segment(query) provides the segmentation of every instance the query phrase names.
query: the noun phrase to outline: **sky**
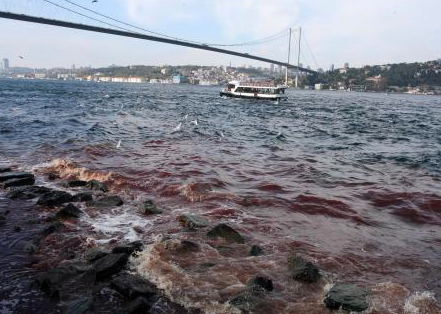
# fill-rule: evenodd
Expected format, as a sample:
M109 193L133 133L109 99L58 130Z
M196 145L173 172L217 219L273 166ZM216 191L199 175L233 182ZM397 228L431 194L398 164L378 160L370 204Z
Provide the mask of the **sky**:
M95 4L90 0L49 0L54 3L91 15L67 2L74 2L119 20L153 31L181 38L207 43L239 43L267 37L285 30L284 36L288 34L287 28L293 28L291 62L297 63L299 27L303 30L301 63L314 69L321 68L328 69L331 64L341 68L346 61L352 66L435 60L441 57L441 0L99 0ZM160 43L15 21L0 19L0 58L9 58L12 66L43 67L69 67L73 65L99 67L113 64L120 65L180 65L187 64L210 65L226 65L230 63L234 66L251 65L268 67L268 64L242 58ZM0 10L109 27L57 7L43 0L0 0ZM288 35L275 41L260 45L235 48L235 50L286 62L288 55Z

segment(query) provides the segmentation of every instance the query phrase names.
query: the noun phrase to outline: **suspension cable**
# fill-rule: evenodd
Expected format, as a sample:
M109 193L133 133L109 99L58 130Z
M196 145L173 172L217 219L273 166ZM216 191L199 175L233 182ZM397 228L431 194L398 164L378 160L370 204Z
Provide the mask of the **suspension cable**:
M77 7L113 21L136 29L163 37L172 39L177 40L185 41L197 44L203 44L211 46L224 47L246 46L249 45L257 45L273 41L286 36L287 29L281 31L277 33L267 37L246 42L242 43L226 44L206 43L175 37L154 31L139 27L135 25L116 19L93 10L69 0L63 0L66 2ZM49 1L42 0L52 4L57 5ZM63 7L62 8L75 12L77 12ZM82 16L91 17L81 14ZM113 25L111 24L105 23L108 25ZM62 6L56 5L60 7Z

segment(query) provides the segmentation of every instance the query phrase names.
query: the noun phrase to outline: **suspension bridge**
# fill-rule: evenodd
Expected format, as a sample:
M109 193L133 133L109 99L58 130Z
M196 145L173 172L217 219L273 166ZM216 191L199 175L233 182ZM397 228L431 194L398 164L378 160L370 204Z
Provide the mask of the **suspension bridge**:
M265 38L237 44L211 44L182 39L144 29L132 24L121 21L88 8L69 0L63 0L74 6L111 21L111 23L58 4L52 1L46 0L40 0L62 9L102 24L106 24L107 27L97 26L88 24L37 16L28 14L22 14L15 12L4 11L0 10L0 18L20 21L47 25L93 32L114 35L169 44L225 54L268 63L280 66L300 72L313 74L317 72L309 68L305 68L300 65L300 54L301 28L298 43L298 52L297 65L290 63L292 30L289 28L289 35L288 58L286 62L248 53L235 51L230 49L226 49L226 47L237 47L250 46L272 42L286 35L281 32ZM125 26L123 27L114 24L114 21ZM131 30L126 26L136 29L136 31ZM309 45L308 48L311 52Z

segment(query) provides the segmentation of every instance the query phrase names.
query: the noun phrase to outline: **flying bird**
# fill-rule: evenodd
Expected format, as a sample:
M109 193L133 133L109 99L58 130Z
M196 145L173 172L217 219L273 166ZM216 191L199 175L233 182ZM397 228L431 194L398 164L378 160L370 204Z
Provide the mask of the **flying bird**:
M24 57L22 56L17 56L21 59L24 59Z
M93 0L92 3L94 3L98 2L98 0Z
M181 129L182 123L180 123L173 129L172 133L179 132Z

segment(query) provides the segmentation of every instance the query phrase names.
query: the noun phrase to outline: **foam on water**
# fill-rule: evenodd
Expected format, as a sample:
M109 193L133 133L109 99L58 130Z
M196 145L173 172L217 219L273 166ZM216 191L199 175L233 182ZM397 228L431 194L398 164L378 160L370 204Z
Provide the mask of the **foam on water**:
M158 236L156 241L152 244L146 247L136 258L132 258L131 262L136 272L157 285L161 289L166 293L167 297L180 304L188 308L194 307L203 310L204 313L211 314L239 314L242 312L227 303L219 303L221 297L209 282L198 281L195 274L189 274L183 269L172 262L162 259L164 253L171 244L161 236ZM236 282L240 287L244 287L240 283Z

